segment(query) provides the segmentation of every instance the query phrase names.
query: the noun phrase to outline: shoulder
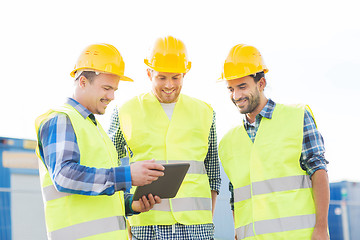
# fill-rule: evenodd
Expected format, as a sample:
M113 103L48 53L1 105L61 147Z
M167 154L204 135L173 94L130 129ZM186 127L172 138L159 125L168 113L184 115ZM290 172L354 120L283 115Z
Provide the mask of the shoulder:
M42 126L48 126L63 125L70 121L70 120L67 114L63 112L53 112L43 121Z
M277 103L276 106L277 109L281 109L289 111L302 111L304 112L306 105L304 104L285 104Z
M238 135L239 132L243 126L244 125L237 125L239 126L235 126L233 127L225 133L221 140L221 141L225 141L227 139L232 138L233 135Z
M184 101L196 104L201 107L206 108L212 111L213 111L213 109L210 104L209 104L206 102L196 98L188 96L189 95L181 94L181 96L184 100Z
M304 110L305 112L306 105L302 104L279 104L277 103L275 107L273 116L284 116L285 113L285 116L291 116L297 119L298 118L299 118L303 119L304 115Z
M276 106L280 108L284 109L288 111L297 111L303 114L305 118L309 118L314 119L313 113L309 105L303 104L291 104L287 105L283 104L277 104Z
M60 112L53 112L48 115L48 117L41 122L39 127L39 131L41 135L48 135L52 132L56 132L63 131L70 125L71 127L71 122L67 114Z
M117 108L121 110L121 109L125 109L134 105L135 104L140 104L145 100L151 98L150 93L142 93L142 94L135 96L128 100L124 103L123 104L118 106Z

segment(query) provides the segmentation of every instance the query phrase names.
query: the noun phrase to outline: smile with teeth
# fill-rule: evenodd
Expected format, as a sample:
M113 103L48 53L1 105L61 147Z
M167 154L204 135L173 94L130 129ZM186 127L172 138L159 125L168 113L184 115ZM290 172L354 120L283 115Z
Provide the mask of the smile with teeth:
M176 90L163 90L164 93L169 94L170 94Z
M239 106L244 105L247 100L246 98L244 99L243 99L236 101L236 105Z
M101 102L107 106L110 102L111 101L105 100L101 100Z

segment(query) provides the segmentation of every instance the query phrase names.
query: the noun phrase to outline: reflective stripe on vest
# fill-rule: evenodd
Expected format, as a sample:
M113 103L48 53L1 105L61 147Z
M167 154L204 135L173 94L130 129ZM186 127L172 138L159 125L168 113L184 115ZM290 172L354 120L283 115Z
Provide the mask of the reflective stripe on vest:
M268 193L284 191L299 189L304 188L311 188L312 184L309 175L299 175L297 176L291 176L271 179L263 181L257 182L252 183L253 196L254 195L266 194ZM234 201L237 202L243 201L251 198L251 191L250 184L246 186L234 189Z
M43 194L45 201L49 201L60 198L71 195L70 193L60 192L53 186L55 185L50 185L46 187L43 187Z
M189 170L188 168L187 174L206 174L206 171L205 166L203 161L197 161L191 160L193 161L174 160L169 161L172 163L189 163L190 165ZM167 163L166 161L162 160L160 161L156 161L156 163L164 164Z
M207 210L211 211L212 209L211 200L210 202L208 198L200 198L193 197L189 198L177 198L171 199L172 204L173 208L173 212L189 211L200 210ZM162 199L162 203L154 205L154 206L152 210L163 211L171 211L170 207L170 203L169 199Z
M65 240L63 239L69 240L83 238L88 237L99 234L121 230L126 230L126 219L122 216L113 216L111 217L105 218L81 223L50 232L49 235L50 239L55 240Z
M307 215L304 215L287 217L260 221L254 222L254 224L256 231L256 235L266 234L278 232L290 231L294 230L310 228L314 227L316 218L315 214L311 214ZM237 239L243 239L249 237L255 236L253 229L253 223L236 228Z

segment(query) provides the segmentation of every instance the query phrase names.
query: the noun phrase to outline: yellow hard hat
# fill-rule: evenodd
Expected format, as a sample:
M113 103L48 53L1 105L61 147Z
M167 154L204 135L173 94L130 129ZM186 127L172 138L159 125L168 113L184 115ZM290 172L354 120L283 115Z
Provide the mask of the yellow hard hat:
M268 70L262 57L259 51L255 47L243 44L238 44L231 49L227 57L223 66L223 70L221 78L217 81L231 80L244 77L250 75L263 71L267 74Z
M191 67L191 63L188 59L187 49L182 41L171 36L167 36L165 37L157 39L147 58L144 60L145 64L156 71L160 72L181 73L185 73L189 71Z
M127 81L134 81L130 78L124 76L125 64L122 57L120 53L113 45L107 44L101 43L103 44L93 44L85 48L80 55L75 65L74 70L70 73L71 77L75 77L75 73L78 71L92 69L100 72L114 74L119 76L120 80Z

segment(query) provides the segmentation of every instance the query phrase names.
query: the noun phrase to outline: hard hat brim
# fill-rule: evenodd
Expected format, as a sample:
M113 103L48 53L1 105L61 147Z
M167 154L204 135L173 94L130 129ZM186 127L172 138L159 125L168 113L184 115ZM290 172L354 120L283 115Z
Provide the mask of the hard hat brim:
M128 77L124 76L120 76L120 80L123 81L135 82L134 81L134 80Z
M256 73L252 73L250 74L244 75L240 75L228 77L221 77L215 81L218 83L219 82L229 81L244 77L249 76L253 74L254 74ZM261 71L265 73L265 74L268 73L269 70L266 68L265 68Z
M121 81L125 81L134 82L134 80L128 77L121 75L120 75L113 73L103 72L99 71L102 73L109 74L113 74L119 76ZM76 74L77 71L84 70L97 71L96 69L80 68L82 69L77 69L72 71L70 74L70 76L74 78Z

